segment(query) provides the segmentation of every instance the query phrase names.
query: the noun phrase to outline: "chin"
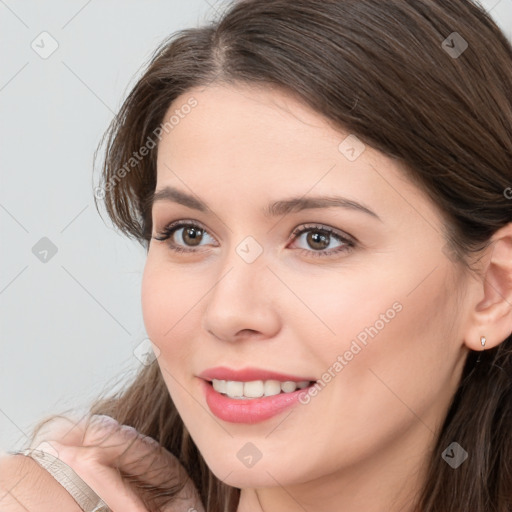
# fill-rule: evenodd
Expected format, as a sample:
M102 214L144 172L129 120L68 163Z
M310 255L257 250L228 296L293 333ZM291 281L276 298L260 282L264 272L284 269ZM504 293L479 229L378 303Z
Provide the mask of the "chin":
M233 487L242 489L247 488L259 488L272 487L276 486L276 481L278 481L280 485L289 485L290 481L284 481L276 472L272 472L272 470L258 469L256 468L258 467L233 469L234 468L223 467L223 471L214 471L215 468L211 468L216 477L227 485ZM229 476L225 476L229 473Z
M233 487L240 488L254 488L273 487L277 485L276 481L281 485L292 485L310 480L306 473L299 475L295 475L290 473L289 461L286 461L275 452L265 460L265 454L257 461L251 465L245 464L237 457L237 450L233 452L224 451L222 454L214 453L210 453L203 456L208 466L215 476L226 484ZM304 471L303 465L297 461L299 470L300 465Z

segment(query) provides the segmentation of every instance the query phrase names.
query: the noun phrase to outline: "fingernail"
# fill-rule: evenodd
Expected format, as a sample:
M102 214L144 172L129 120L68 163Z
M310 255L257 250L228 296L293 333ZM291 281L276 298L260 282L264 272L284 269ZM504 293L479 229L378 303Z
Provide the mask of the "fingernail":
M120 432L124 433L130 436L138 436L142 442L146 444L151 447L159 447L160 445L156 440L140 432L133 427L128 425L121 425Z
M118 421L111 417L107 415L93 415L91 418L91 422L93 422L101 425L106 427L109 426L119 425Z
M149 436L142 435L141 440L146 444L151 447L157 448L161 446L160 445L156 440Z
M128 425L122 425L120 429L121 431L122 432L123 432L130 435L138 435L138 431L133 427Z

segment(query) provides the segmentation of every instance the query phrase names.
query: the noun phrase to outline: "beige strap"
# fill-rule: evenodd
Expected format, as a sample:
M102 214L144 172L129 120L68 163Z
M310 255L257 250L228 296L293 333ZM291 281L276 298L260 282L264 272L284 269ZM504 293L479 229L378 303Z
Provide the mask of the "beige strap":
M30 457L51 474L68 492L74 499L84 512L112 512L106 503L80 478L72 468L50 453L35 449L27 449L21 451L7 452L13 455L21 454Z

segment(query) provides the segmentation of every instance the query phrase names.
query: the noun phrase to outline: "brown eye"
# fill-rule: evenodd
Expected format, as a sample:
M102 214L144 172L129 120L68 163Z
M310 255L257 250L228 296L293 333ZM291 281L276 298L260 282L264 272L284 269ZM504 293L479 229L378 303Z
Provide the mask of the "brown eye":
M321 256L325 257L334 256L343 252L348 252L356 246L356 241L349 235L339 233L330 228L319 225L307 225L300 228L295 229L292 234L292 241L299 240L303 234L307 235L305 239L307 247L298 249L304 254L309 257ZM195 222L176 221L165 227L154 239L161 241L169 240L168 245L171 250L177 252L199 252L199 250L193 248L208 244L201 244L204 240L205 236L213 239L203 227ZM327 249L333 242L337 242L338 246Z
M186 245L196 246L200 243L203 236L203 230L200 228L191 226L183 228L183 232L181 236L182 240L184 241Z
M193 247L200 247L202 241L205 235L209 236L206 230L196 223L179 221L172 223L164 228L158 235L153 237L156 240L162 241L169 240L169 247L176 252L197 252Z
M302 247L302 252L308 256L325 256L323 257L333 256L339 253L349 251L355 247L355 241L348 235L342 235L329 228L318 225L307 225L303 227L295 229L293 233L293 240L299 240L306 233L304 240L307 248ZM326 249L333 241L337 241L339 245L330 249Z
M317 250L323 250L327 248L329 244L330 235L317 231L310 230L306 236L306 240L310 247Z

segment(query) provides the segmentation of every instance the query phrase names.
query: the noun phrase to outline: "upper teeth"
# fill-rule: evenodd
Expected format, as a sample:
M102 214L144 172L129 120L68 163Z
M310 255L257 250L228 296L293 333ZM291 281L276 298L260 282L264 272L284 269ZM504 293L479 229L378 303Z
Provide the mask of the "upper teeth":
M226 395L231 398L256 398L264 396L269 396L276 395L282 392L287 393L295 391L297 388L302 389L309 385L309 381L302 381L298 382L290 381L281 382L276 380L268 380L264 381L260 380L247 382L231 381L212 379L213 388L218 392Z

